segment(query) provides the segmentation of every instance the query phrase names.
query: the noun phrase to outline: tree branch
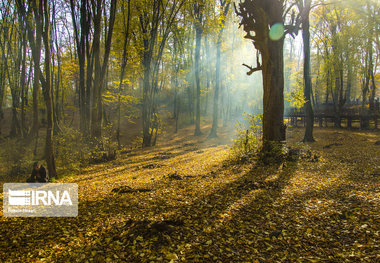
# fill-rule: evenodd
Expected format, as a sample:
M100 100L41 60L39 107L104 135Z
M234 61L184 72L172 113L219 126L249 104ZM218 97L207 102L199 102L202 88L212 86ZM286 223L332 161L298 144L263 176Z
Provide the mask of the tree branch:
M256 67L254 68L245 64L242 65L246 67L251 71L247 72L248 77L249 76L253 74L253 73L258 71L262 70L262 66L260 64Z

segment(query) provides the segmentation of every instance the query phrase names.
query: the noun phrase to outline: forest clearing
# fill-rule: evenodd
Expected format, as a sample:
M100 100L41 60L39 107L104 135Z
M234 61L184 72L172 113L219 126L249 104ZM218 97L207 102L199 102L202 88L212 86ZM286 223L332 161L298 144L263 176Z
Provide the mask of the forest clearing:
M76 182L79 186L79 214L77 218L0 218L0 261L7 262L200 262L378 262L380 238L380 166L380 146L375 144L379 138L379 132L365 132L358 130L315 129L317 142L305 145L301 144L303 129L297 128L289 132L288 142L293 148L301 150L299 159L289 160L278 166L261 166L256 163L235 163L229 161L230 152L225 129L219 139L206 140L205 136L191 137L192 129L183 130L181 138L167 134L171 139L152 150L137 150L126 153L113 162L91 166L80 174L64 178L58 182Z

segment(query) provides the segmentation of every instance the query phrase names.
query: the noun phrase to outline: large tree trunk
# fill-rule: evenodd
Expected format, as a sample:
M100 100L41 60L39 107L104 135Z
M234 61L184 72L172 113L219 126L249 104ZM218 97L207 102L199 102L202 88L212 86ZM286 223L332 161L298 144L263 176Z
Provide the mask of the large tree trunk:
M285 128L283 119L284 109L284 98L283 91L284 87L283 62L283 46L284 40L283 39L276 41L268 40L268 52L262 53L263 66L262 70L264 91L263 100L263 136L264 144L268 142L279 142L285 140Z
M243 2L239 3L239 11L235 8L237 15L241 16L246 34L245 38L252 40L255 47L261 54L262 66L257 58L257 65L254 69L250 66L246 65L250 70L247 74L250 75L257 71L262 70L264 92L263 97L263 152L270 152L274 146L279 144L286 139L286 127L283 120L284 108L284 71L283 51L284 39L284 33L290 33L298 29L299 24L288 26L290 29L282 34L278 34L271 38L270 31L274 25L281 27L283 25L285 16L283 6L285 2L276 0L270 1L246 0Z

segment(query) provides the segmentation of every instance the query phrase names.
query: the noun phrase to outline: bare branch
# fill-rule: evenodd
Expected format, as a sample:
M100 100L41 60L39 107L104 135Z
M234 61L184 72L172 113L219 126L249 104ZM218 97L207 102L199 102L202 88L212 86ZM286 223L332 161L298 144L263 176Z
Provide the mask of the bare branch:
M248 77L249 76L251 75L255 72L259 71L263 69L260 63L259 62L258 60L257 62L257 67L254 68L251 66L246 65L248 64L244 64L242 65L246 67L251 71L247 72Z

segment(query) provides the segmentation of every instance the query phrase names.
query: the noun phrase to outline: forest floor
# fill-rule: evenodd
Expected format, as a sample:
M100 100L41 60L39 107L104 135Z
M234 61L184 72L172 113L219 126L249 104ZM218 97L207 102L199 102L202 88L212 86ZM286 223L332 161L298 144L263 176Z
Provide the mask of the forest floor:
M193 129L182 129L178 135L169 134L157 147L126 152L113 162L91 166L75 176L63 178L58 182L77 183L79 188L79 215L75 218L14 218L0 217L0 262L330 262L380 262L380 146L375 144L380 138L380 133L316 128L315 133L316 142L305 145L300 143L304 129L293 129L288 132L288 144L300 150L300 157L277 166L263 167L254 163L236 164L229 162L228 133L221 131L219 139L207 139L206 135L196 138L192 137Z

